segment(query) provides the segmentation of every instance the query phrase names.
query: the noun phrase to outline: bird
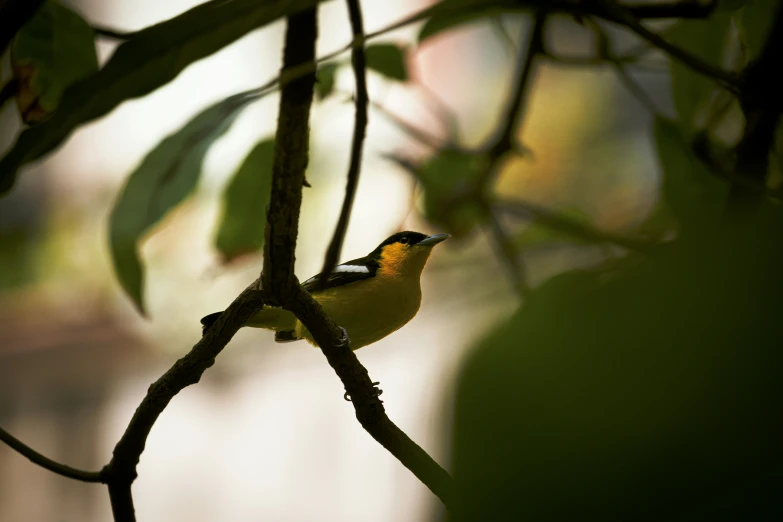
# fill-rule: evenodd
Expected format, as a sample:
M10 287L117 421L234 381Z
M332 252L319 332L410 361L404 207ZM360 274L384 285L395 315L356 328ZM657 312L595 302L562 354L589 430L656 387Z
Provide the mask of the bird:
M420 277L434 246L449 238L449 234L428 235L410 230L393 234L367 255L335 266L323 285L319 286L322 274L315 275L302 283L302 287L310 293L334 322L344 328L350 339L351 350L355 350L379 341L407 324L418 312L421 301ZM279 343L291 342L304 339L313 345L318 346L307 328L290 312L279 307L265 306L246 322L245 326L275 331L275 341ZM223 312L216 312L201 319L204 334Z

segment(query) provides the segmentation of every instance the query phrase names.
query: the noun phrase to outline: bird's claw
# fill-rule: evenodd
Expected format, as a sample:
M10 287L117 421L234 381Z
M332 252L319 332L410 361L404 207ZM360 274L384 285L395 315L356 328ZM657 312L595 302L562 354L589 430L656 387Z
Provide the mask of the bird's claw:
M382 395L383 391L377 387L380 383L378 382L373 382L372 384L373 388L373 392L370 397L378 397ZM348 392L346 391L344 394L344 400L350 402L352 401Z
M338 342L338 346L342 348L345 347L350 348L350 338L345 328L341 327L339 327L341 331L341 336Z

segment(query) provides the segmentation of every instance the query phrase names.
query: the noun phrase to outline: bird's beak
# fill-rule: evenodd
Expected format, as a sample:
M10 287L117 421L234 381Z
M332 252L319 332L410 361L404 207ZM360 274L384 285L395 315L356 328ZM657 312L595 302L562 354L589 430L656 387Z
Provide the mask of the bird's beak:
M433 246L451 237L449 234L435 234L437 235L432 235L419 242L417 245L424 246Z

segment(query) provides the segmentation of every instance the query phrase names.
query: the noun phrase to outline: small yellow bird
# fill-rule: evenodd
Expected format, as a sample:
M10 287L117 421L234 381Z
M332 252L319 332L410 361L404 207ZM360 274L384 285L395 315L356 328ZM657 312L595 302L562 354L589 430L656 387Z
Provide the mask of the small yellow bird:
M351 348L355 350L380 340L407 324L418 312L421 300L420 276L434 246L451 236L447 234L427 235L416 232L406 231L392 235L366 256L336 266L329 275L323 287L315 291L320 274L305 281L302 285L319 303L330 318L346 330L351 340ZM275 342L288 342L304 339L316 345L310 333L292 313L277 307L265 307L249 319L245 326L268 329L276 332ZM204 331L212 325L221 312L216 312L201 319Z

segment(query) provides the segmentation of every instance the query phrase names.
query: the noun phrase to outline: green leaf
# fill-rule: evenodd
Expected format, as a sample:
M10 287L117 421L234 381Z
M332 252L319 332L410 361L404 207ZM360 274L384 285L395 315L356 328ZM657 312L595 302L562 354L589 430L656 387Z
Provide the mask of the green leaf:
M408 78L405 56L407 50L394 44L378 44L369 46L365 49L366 67L371 69L391 79L406 82Z
M120 283L143 315L144 314L143 293L144 272L139 257L139 244L145 234L157 224L172 209L186 198L195 187L200 177L202 162L211 144L227 131L241 110L262 95L258 90L251 90L230 97L205 109L191 120L178 131L168 136L149 153L128 179L112 211L110 218L110 238L112 258Z
M670 30L670 42L690 52L705 62L715 66L720 66L726 45L731 17L729 13L717 10L708 20L683 20ZM717 84L711 79L699 73L695 72L686 65L675 59L671 59L671 80L673 101L683 129L687 132L693 131L696 119L704 108Z
M417 169L416 174L424 190L424 214L427 220L437 227L446 231L456 237L460 237L470 233L475 226L485 221L487 216L485 210L479 203L476 196L481 178L489 167L488 159L485 155L468 153L456 150L446 149L439 152L423 165Z
M234 174L223 195L222 215L215 242L216 247L222 255L224 262L228 262L242 255L257 251L263 246L265 230L266 210L270 195L275 142L272 137L258 143L248 154L239 168Z
M543 284L510 319L487 329L491 333L470 351L456 376L452 432L443 437L449 441L458 504L448 515L452 522L485 521L591 521L686 522L698 519L716 522L780 520L779 495L770 494L770 477L777 477L783 463L779 409L783 386L780 371L783 366L783 321L779 320L783 302L783 249L779 248L783 219L780 206L766 205L760 212L714 236L682 241L604 275L581 272L566 273Z
M780 6L780 2L776 2L767 0L747 0L744 5L737 20L741 36L747 46L751 60L757 58L762 50L769 36L776 13L776 11Z
M506 13L509 10L493 6L479 6L469 9L445 11L439 14L433 15L424 25L418 35L418 43L420 44L429 39L441 33L470 23L486 21L486 19Z
M319 66L317 73L317 82L315 85L315 92L318 99L323 100L332 94L335 85L336 73L340 65L340 64L333 62Z
M45 122L22 132L14 146L0 162L0 195L6 193L14 183L17 172L23 165L39 158L56 148L79 126L107 114L124 101L146 95L172 80L190 64L214 53L252 31L277 19L316 5L318 0L211 0L171 19L140 31L131 39L120 45L105 66L96 73L76 83L65 91L57 111Z
M18 85L17 102L22 120L28 124L41 122L56 109L66 87L98 70L98 64L94 41L94 31L78 14L55 1L48 0L20 30L15 37L11 49L11 66Z
M662 169L662 194L666 204L679 222L682 232L688 232L716 225L727 198L728 190L726 183L712 175L708 167L694 156L689 143L680 127L672 121L662 118L657 118L654 123L654 136Z

